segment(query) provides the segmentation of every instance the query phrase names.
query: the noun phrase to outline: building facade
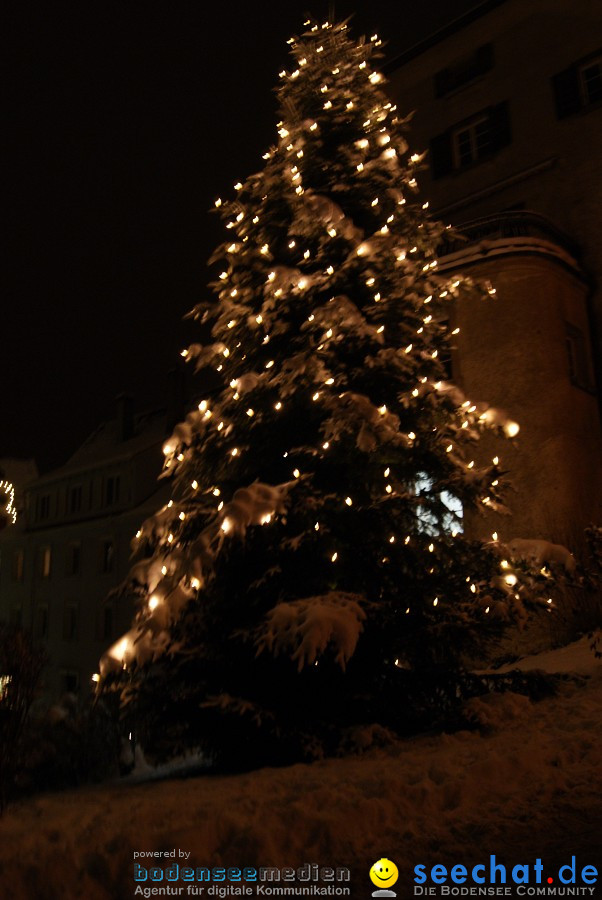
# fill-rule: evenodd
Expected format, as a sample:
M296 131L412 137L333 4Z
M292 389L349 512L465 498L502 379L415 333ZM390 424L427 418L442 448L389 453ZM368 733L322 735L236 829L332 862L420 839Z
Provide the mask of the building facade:
M522 428L512 447L486 440L485 451L502 456L516 491L508 500L513 514L507 519L467 523L480 534L496 530L502 539L540 537L576 545L589 522L602 522L602 443L598 384L602 362L602 22L595 2L578 0L568 5L562 0L489 0L391 62L386 69L390 89L402 114L415 109L411 129L412 150L429 150L420 186L434 216L453 226L463 237L441 247L440 269L486 279L497 289L490 305L464 300L455 311L460 332L452 359L453 378L471 399L505 409Z
M99 658L116 637L128 628L133 614L133 603L126 597L111 600L110 593L125 578L130 566L130 543L141 523L168 499L169 487L156 481L162 465L162 448L167 426L165 411L135 416L129 398L119 398L117 418L102 424L63 467L29 481L23 488L23 503L15 524L0 531L0 619L24 626L47 652L49 661L44 674L43 692L52 697L67 692L85 694L91 690Z

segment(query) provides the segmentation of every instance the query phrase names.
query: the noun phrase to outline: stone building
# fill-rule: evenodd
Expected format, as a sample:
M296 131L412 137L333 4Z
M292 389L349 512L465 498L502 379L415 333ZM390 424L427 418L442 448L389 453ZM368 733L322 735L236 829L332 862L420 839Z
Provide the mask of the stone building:
M575 545L589 521L602 522L602 447L599 398L596 391L602 360L602 22L597 5L589 0L532 0L488 0L386 65L389 88L403 114L415 109L410 138L413 151L429 150L420 186L434 216L457 229L465 238L442 247L441 271L458 271L493 282L497 291L490 304L462 303L456 311L460 332L452 361L453 376L468 396L505 409L522 426L513 448L487 442L487 450L500 455L518 492L509 498L512 518L467 525L481 532L497 530L501 538L542 537Z

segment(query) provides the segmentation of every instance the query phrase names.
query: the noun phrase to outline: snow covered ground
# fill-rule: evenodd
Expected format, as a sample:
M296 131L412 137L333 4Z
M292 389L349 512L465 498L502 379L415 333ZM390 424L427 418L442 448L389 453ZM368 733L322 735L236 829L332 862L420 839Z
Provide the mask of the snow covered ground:
M572 646L523 661L522 667L581 673L582 681L566 681L558 696L535 704L520 695L507 694L471 701L472 713L482 726L481 731L419 737L376 749L363 756L230 776L205 775L134 784L118 783L32 799L11 808L0 822L0 894L2 898L117 900L134 897L134 851L165 850L190 853L189 864L196 866L297 866L307 863L347 866L352 870L351 898L369 897L373 889L366 874L374 861L385 855L397 863L401 875L395 889L399 898L413 897L411 871L416 864L488 862L490 853L510 865L543 859L544 873L577 857L578 863L600 865L600 836L602 828L602 661L594 659L584 639Z

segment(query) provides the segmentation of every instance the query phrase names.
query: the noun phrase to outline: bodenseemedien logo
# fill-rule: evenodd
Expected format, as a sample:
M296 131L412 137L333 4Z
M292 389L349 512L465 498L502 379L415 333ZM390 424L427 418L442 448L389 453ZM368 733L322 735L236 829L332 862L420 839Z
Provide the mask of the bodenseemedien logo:
M397 881L399 876L396 864L387 858L382 858L373 864L370 870L369 875L372 882L378 889L372 893L372 897L379 898L393 898L397 896L395 892L390 890Z

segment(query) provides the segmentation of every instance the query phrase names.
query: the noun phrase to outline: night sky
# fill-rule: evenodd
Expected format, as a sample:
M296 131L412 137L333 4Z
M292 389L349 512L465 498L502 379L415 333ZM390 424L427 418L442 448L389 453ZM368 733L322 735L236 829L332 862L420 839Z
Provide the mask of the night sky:
M303 30L307 3L217 4L210 10L202 2L109 3L92 0L67 6L13 1L4 11L4 30L11 44L5 78L5 152L3 197L6 229L2 319L0 456L34 456L42 470L63 463L95 426L111 414L117 393L132 392L139 410L164 404L167 372L179 362L179 351L198 336L195 324L181 319L207 289L206 259L223 236L217 218L209 213L216 195L228 195L234 183L263 166L261 155L275 139L277 72L287 64L287 38ZM354 13L352 35L378 33L387 43L387 60L477 4L475 0L452 0L336 2L336 17L342 19ZM329 2L317 0L309 10L319 19L328 18Z

